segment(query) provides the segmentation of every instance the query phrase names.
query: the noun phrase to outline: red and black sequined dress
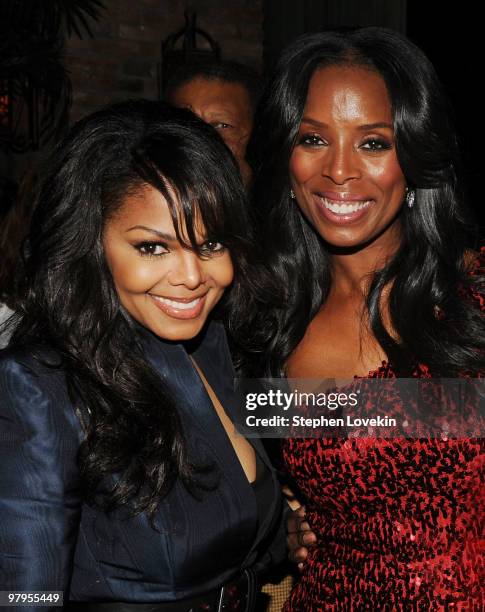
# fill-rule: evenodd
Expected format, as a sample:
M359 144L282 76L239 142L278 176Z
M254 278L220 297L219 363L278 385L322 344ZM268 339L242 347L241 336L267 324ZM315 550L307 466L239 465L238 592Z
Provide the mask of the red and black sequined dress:
M485 439L294 438L283 441L283 458L287 469L304 496L308 520L318 539L317 545L311 549L300 580L292 592L284 608L286 612L415 610L485 610L484 531L485 493L483 479L485 459ZM384 362L382 367L368 377L392 378L394 374L391 366ZM427 368L421 366L416 369L415 377L430 377ZM475 295L483 312L485 308L484 298Z

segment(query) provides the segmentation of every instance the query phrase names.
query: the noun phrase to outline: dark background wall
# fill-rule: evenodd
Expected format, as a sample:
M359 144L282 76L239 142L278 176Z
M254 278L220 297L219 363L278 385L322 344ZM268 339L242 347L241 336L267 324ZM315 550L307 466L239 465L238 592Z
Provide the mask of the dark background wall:
M407 35L424 50L434 65L444 85L453 107L455 120L463 156L465 186L468 191L468 199L478 219L482 229L482 236L485 236L485 206L480 184L484 176L483 168L484 116L483 94L480 94L483 71L484 47L483 23L478 12L478 5L466 2L461 6L457 3L437 3L408 0Z
M184 10L188 7L197 11L197 26L210 34L221 46L224 59L234 59L247 64L258 70L262 70L263 28L263 13L262 0L195 0L191 2L176 0L103 0L106 8L101 21L92 26L94 39L73 37L67 40L66 60L73 84L73 105L70 116L73 120L108 103L135 97L157 98L157 64L160 60L161 42L169 35L184 28Z
M211 35L221 45L223 58L241 61L264 73L268 72L284 46L301 33L341 26L382 25L405 33L425 51L434 63L452 102L464 158L465 175L470 201L484 225L485 217L480 186L483 132L482 96L479 92L483 58L481 22L478 3L449 3L420 0L104 0L106 9L98 23L92 24L93 38L72 36L66 40L66 63L73 84L73 104L70 115L71 122L108 103L131 97L157 98L157 64L160 58L161 41L184 26L184 10L188 8L197 11L197 24ZM15 155L0 156L0 171L19 180L36 155Z
M264 58L266 70L270 70L277 59L281 50L295 37L306 32L315 32L320 30L346 26L380 25L405 33L406 29L406 0L301 0L297 2L290 0L264 0Z

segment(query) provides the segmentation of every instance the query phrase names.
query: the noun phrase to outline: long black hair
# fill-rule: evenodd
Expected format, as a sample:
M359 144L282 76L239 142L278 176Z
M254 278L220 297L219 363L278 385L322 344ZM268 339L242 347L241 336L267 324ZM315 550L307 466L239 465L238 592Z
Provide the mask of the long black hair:
M408 185L416 194L415 206L401 210L402 242L394 257L380 270L376 270L366 298L371 329L396 370L404 375L410 374L416 362L426 363L434 372L451 376L464 372L477 373L483 366L485 335L483 317L462 295L476 282L467 275L465 249L472 228L462 204L463 197L458 187L459 162L457 141L450 119L449 107L434 69L423 53L405 37L384 28L370 27L344 31L333 31L304 35L291 44L283 53L263 96L256 118L248 155L254 170L254 204L263 228L262 241L266 246L265 258L281 290L262 318L264 333L259 329L259 360L252 356L249 371L282 376L287 360L328 295L331 284L330 254L322 239L306 220L290 197L289 162L305 105L310 79L317 69L333 65L361 66L376 72L385 81L391 102L398 159ZM383 288L392 284L389 302L392 324L398 338L384 325L379 307Z
M233 301L244 288L251 245L244 191L233 157L214 129L189 112L159 103L139 100L120 103L85 118L77 124L48 160L35 199L31 230L27 240L24 267L25 283L20 320L11 343L40 347L41 356L51 349L65 372L69 393L86 428L86 436L81 445L78 458L87 501L109 510L128 503L134 512L147 511L151 516L178 476L194 493L201 482L203 467L193 465L188 454L175 399L167 386L149 365L143 355L136 324L121 305L103 252L102 239L105 223L122 204L126 196L149 185L158 190L167 200L178 237L182 241L180 222L187 228L188 246L198 252L194 225L201 219L209 239L219 241L230 251L235 273ZM108 481L111 474L116 474L116 485L100 496L100 483Z

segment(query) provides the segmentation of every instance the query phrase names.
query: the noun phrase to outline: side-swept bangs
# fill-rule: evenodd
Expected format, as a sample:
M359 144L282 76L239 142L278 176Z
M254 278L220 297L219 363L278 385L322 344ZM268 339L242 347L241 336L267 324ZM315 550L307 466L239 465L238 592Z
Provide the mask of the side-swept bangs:
M177 126L177 134L173 134L165 125L164 134L154 134L141 143L133 152L133 167L142 182L158 190L167 201L177 237L182 244L201 254L201 242L197 238L197 234L208 240L220 242L229 248L235 248L242 238L241 231L247 223L244 213L245 203L245 194L238 176L238 168L223 143L213 139L214 135L207 131L211 138L204 138L205 128L199 131L187 130L187 134L180 134L181 127Z

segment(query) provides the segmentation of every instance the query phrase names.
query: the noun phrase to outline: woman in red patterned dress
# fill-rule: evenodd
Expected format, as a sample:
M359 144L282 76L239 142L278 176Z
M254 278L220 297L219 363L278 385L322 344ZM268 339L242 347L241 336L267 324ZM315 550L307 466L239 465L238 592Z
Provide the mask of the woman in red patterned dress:
M248 374L296 378L403 377L480 377L484 371L485 340L482 298L479 289L479 263L473 253L457 181L456 141L439 81L431 64L420 50L402 36L378 27L304 35L285 50L262 102L252 146L255 174L255 205L261 219L266 260L275 280L274 301L253 326L260 351L252 355ZM482 439L446 439L429 436L425 439L329 438L287 439L282 447L285 465L306 505L308 522L319 539L308 555L300 580L286 604L285 611L350 610L483 610L483 484L480 480L485 455Z

